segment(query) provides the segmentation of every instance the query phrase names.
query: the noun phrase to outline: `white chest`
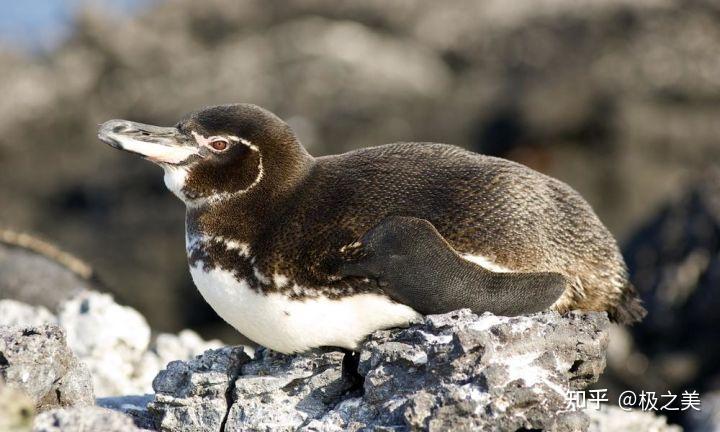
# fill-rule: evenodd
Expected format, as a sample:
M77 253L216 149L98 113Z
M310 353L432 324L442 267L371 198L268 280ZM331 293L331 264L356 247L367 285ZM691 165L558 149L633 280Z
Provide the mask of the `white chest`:
M410 307L390 301L387 297L376 294L359 294L337 300L322 298L294 300L278 293L262 294L253 290L245 280L238 281L231 272L218 268L206 272L203 267L200 261L190 269L193 280L204 298L223 319L244 335L259 344L282 353L300 352L314 347L325 346L335 346L354 350L360 341L371 332L379 329L406 325L420 315Z

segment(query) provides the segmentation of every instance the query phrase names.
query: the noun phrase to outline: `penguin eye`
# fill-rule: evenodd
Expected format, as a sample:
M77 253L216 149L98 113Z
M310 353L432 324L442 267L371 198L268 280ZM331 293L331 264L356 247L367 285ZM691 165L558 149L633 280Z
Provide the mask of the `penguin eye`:
M215 150L219 151L223 151L227 149L228 147L228 142L224 140L214 140L207 144Z

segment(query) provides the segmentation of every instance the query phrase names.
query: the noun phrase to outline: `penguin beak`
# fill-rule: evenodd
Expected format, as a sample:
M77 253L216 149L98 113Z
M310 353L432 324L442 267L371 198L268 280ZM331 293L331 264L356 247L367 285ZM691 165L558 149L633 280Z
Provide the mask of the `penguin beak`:
M99 126L98 138L112 147L141 155L145 158L159 164L165 164L180 165L191 157L198 154L199 149L195 141L182 134L176 127L161 127L123 120L110 120Z

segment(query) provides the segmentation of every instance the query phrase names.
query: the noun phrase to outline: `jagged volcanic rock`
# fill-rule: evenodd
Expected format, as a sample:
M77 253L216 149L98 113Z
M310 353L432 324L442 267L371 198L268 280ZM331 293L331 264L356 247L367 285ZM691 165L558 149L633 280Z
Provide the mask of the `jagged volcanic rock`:
M342 352L323 349L290 357L260 349L251 361L240 348L209 351L191 362L173 362L155 380L156 400L149 406L159 429L170 431L207 431L286 430L333 431L388 427L398 430L476 430L532 428L559 430L586 430L589 425L589 418L582 412L567 410L566 391L582 388L595 381L604 368L609 322L603 313L572 313L564 317L551 312L522 317L500 317L489 314L477 316L465 310L453 313L426 317L423 322L405 329L393 329L374 333L361 347L358 374L365 379L362 388L355 387L352 376L342 371Z

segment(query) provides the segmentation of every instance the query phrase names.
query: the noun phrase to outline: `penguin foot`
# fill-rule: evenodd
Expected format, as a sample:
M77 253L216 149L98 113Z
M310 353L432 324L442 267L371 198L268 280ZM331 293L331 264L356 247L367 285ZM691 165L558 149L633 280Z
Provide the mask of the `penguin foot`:
M343 358L341 371L342 377L352 384L348 392L362 391L364 387L364 377L358 373L359 359L360 353L351 350L343 349L342 350L345 354Z

